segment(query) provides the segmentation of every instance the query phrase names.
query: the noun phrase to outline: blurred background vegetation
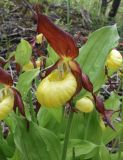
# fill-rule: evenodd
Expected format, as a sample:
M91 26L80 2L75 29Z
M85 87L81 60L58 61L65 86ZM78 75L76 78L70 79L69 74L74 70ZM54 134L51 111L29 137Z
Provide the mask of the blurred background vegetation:
M0 52L5 52L9 49L7 48L14 50L14 49L19 42L22 37L28 40L32 37L36 35L36 25L34 24L33 17L31 10L30 10L28 5L31 5L31 8L34 4L39 3L41 6L41 11L46 14L57 24L65 30L69 32L75 37L84 36L87 36L92 32L97 29L107 25L117 24L118 29L122 42L123 40L123 5L123 0L56 0L58 1L52 0L2 0L4 1L0 1ZM15 47L13 49L13 43Z
M47 11L48 13L48 9L49 5L53 4L56 6L60 6L61 8L64 6L66 6L67 10L67 15L66 13L67 19L67 23L71 23L72 13L73 15L72 11L75 11L81 14L83 19L85 18L85 21L90 22L91 20L91 27L89 27L93 30L97 29L103 26L108 24L112 24L117 23L120 33L122 33L123 29L123 19L122 21L123 15L123 0L56 0L58 1L52 0L29 0L29 2L34 3L41 3L46 5ZM87 21L87 18L91 18L89 19ZM80 22L81 24L81 19ZM77 18L76 16L75 18ZM87 16L88 15L90 16Z

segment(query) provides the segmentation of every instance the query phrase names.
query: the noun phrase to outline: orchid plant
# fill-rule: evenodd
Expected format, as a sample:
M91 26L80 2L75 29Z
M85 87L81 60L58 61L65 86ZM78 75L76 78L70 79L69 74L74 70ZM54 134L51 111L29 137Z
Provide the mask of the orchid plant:
M87 160L102 159L108 160L117 156L117 159L122 157L122 148L115 154L110 154L105 144L108 144L118 136L120 138L123 131L123 124L114 122L114 113L119 110L120 97L114 99L117 101L112 105L112 108L108 108L105 104L113 104L111 102L105 103L99 93L99 89L109 77L105 73L105 64L109 70L110 59L106 60L110 52L114 48L117 46L119 37L118 35L116 26L108 26L100 29L91 34L86 44L79 49L73 37L68 33L57 26L45 15L36 10L37 29L37 33L47 41L52 49L48 57L40 56L37 61L32 57L37 39L29 44L27 41L22 39L13 55L13 56L6 60L2 58L0 60L0 82L1 86L0 95L0 120L4 120L9 129L6 139L3 138L3 134L0 134L0 158L12 160L43 160L68 160L72 159L77 160L89 159ZM16 83L9 72L5 69L9 61L15 60L17 72L19 76L18 81ZM50 57L54 58L52 65L45 68L43 60L47 61ZM122 56L117 56L121 58L117 60L117 71L122 65ZM42 41L38 41L38 45L42 45ZM115 65L115 61L113 57L113 65ZM26 65L26 70L24 69Z
M74 96L81 91L82 87L88 91L91 92L94 99L96 108L98 112L102 114L103 118L107 123L109 126L113 128L113 127L109 119L109 115L110 115L112 111L111 110L107 111L104 107L103 101L97 96L96 95L93 90L93 85L86 74L83 73L80 67L79 63L76 62L75 58L78 56L79 52L76 44L72 36L59 28L50 21L47 16L38 13L38 17L37 19L38 23L37 30L38 33L42 33L44 35L51 46L56 52L60 57L60 58L52 67L48 68L47 72L48 72L49 75L54 69L58 68L59 72L61 72L61 74L63 74L67 72L71 73L75 78L77 83L77 87L74 81L72 85L69 80L68 83L69 87L73 87L73 91L71 88L71 93L67 100L66 98L66 101L64 96L64 103L61 105L65 105L65 103L69 101L71 103L73 96L74 94ZM41 97L38 98L40 99L42 98L45 102L45 96L48 99L52 98L50 92L52 93L54 87L56 90L55 85L58 85L57 84L57 79L59 83L60 78L58 79L60 73L57 72L52 75L50 75L49 79L51 79L51 84L53 80L56 84L50 88L50 83L48 87L48 83L45 84L43 80L41 83L44 84L37 90L39 90L37 94ZM56 94L56 95L52 94L55 98L59 91L62 97L65 93L58 88ZM58 84L61 87L63 87L63 90L70 92L69 89L65 83L65 87ZM47 92L45 93L43 91L47 88L45 87L49 88ZM62 75L61 76L61 80L66 78L67 77L64 78L64 75ZM41 89L44 94L44 98L41 93ZM73 77L71 77L71 82ZM59 98L57 96L56 100ZM53 104L50 106L54 106ZM45 103L44 102L44 107L45 105ZM49 98L48 96L49 93Z

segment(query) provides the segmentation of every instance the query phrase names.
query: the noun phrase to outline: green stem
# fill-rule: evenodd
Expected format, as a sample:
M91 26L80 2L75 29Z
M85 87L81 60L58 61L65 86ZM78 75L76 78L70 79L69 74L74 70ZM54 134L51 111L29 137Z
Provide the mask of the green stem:
M73 117L73 113L75 112L70 111L68 120L66 128L64 141L62 155L62 159L60 160L66 160L67 148L69 140L69 138L71 127Z
M84 140L86 140L87 139L89 127L92 115L92 113L91 113L87 115L85 113L84 117L85 115L85 120L84 120L86 124L84 125L86 126L84 136Z

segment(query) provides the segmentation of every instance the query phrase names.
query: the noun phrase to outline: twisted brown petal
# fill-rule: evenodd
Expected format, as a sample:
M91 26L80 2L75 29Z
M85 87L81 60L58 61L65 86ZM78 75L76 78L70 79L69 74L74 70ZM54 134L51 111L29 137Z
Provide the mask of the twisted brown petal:
M20 91L18 91L14 88L12 88L14 95L14 110L17 106L19 110L22 115L25 116L24 106L21 96L22 95L18 92Z
M76 61L72 60L74 61L70 61L69 64L71 70L76 79L77 83L77 87L76 92L74 95L75 95L81 91L82 87L82 79L80 75L82 74L81 69L79 65Z
M92 93L93 91L93 85L90 80L88 76L82 72L82 84L83 88Z
M110 119L111 117L114 112L113 110L109 110L105 109L104 103L103 102L101 98L94 93L93 92L93 85L90 80L88 76L86 74L82 73L82 84L83 88L90 92L92 95L94 99L95 105L98 112L102 115L103 119L107 124L109 126L114 130L115 130L113 124L112 124Z
M94 93L93 96L95 103L96 108L98 112L102 115L103 119L107 124L109 126L114 130L115 130L113 125L110 120L111 117L114 112L113 110L106 110L104 106L104 104L100 97L96 96Z

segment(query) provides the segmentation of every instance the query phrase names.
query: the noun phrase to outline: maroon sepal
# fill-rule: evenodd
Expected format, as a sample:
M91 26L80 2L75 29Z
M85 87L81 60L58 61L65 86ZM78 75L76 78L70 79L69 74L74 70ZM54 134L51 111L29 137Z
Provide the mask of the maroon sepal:
M12 88L14 95L14 110L17 106L19 110L22 115L25 116L24 106L21 96L22 95L18 92L20 91L18 91L14 88Z
M14 85L13 84L13 80L11 76L11 74L10 74L2 68L0 66L0 83L10 86Z
M114 126L112 125L114 124L112 124L110 119L112 115L114 112L113 110L109 110L105 109L104 104L101 98L97 96L94 94L92 94L94 99L96 108L98 112L102 115L103 120L105 121L108 126L109 126L114 130L115 130Z
M82 87L82 79L80 75L82 74L81 69L79 65L76 61L72 60L74 61L70 61L69 64L69 66L71 70L71 71L76 79L77 83L77 88L75 93L74 96L81 91Z
M21 70L22 69L20 64L18 63L14 64L16 65L16 70L17 74L19 74Z
M39 33L43 33L43 34L51 46L55 51L61 58L67 57L71 57L73 59L77 57L79 52L76 44L72 36L68 33L64 31L57 26L45 15L37 13L38 18L37 31Z
M82 72L82 84L83 88L92 93L93 91L93 85L90 80L88 76Z

